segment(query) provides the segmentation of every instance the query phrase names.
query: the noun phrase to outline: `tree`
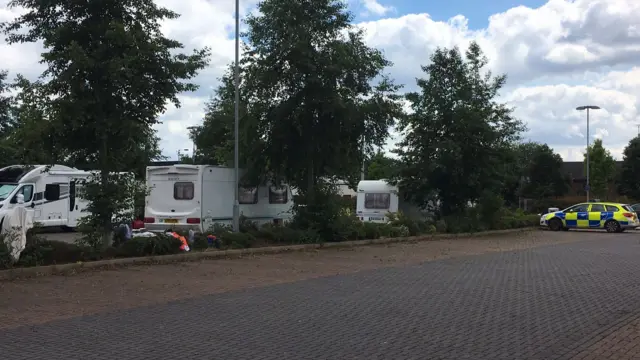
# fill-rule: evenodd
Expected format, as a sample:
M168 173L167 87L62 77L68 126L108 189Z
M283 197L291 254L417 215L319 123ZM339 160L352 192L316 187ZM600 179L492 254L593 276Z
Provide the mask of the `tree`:
M520 145L520 162L524 167L524 180L521 193L523 197L537 199L561 196L565 194L568 190L568 178L562 173L563 161L560 155L554 152L548 145L531 142Z
M234 162L234 148L235 96L234 73L233 63L220 79L220 83L213 96L206 104L203 125L190 131L190 137L195 144L197 149L196 159L198 163L233 166ZM240 149L240 162L242 167L246 167L247 163L245 159L253 157L252 150L260 148L260 138L254 129L255 122L247 121L247 112L244 101L241 101L239 125L240 129L239 137ZM245 87L241 87L241 100L244 100L246 91ZM244 70L240 75L244 78Z
M115 173L129 170L131 154L139 154L141 149L152 149L154 140L152 126L159 122L158 115L164 111L168 100L179 106L177 93L195 90L198 86L184 81L193 78L207 63L208 49L197 50L191 55L175 52L183 47L181 43L162 36L160 21L179 17L176 13L158 6L151 0L60 1L38 0L12 0L9 7L24 8L23 14L10 22L1 24L9 44L42 41L45 47L42 60L47 67L42 77L50 80L43 85L42 101L46 101L55 143L63 144L71 157L95 164L100 173L95 178L98 186L87 186L83 195L90 203L88 210L91 215L86 217L88 228L102 233L103 247L110 243L114 214L122 213L120 197L132 189L118 188L118 184L130 184Z
M250 49L246 59L248 111L256 123L256 133L262 136L261 149L263 164L258 168L268 170L274 177L286 179L305 193L311 195L318 179L335 176L346 177L353 173L352 169L362 163L364 149L382 145L388 136L388 129L402 111L396 85L381 72L390 64L379 50L368 47L363 41L363 32L352 27L352 14L346 11L345 2L335 0L305 0L293 2L282 0L265 0L258 5L261 16L249 15L246 21L249 29L246 35ZM376 85L371 85L376 77L381 80Z
M472 43L464 57L458 49L438 48L431 57L431 64L422 67L426 77L417 81L420 92L407 94L413 113L399 122L399 128L404 134L404 139L400 142L396 151L402 163L400 174L400 185L404 193L417 205L425 207L433 200L439 200L441 214L445 216L462 212L470 201L476 201L487 193L500 194L505 182L505 176L509 168L509 155L525 126L513 116L512 109L494 100L506 81L506 75L494 76L484 68L488 62L477 43Z
M7 83L8 72L0 70L0 136L3 137L7 134L12 126L12 120L13 98L7 93L10 89L10 84Z
M597 198L606 198L609 191L609 185L615 180L616 170L615 161L611 154L603 145L602 139L596 139L593 144L588 147L589 157L590 173L589 180L591 197ZM586 175L586 151L584 155L585 171L585 177Z
M622 167L618 181L618 185L619 193L627 196L635 200L640 200L640 137L632 138L629 143L625 148L623 154Z
M373 157L366 162L367 166L366 171L366 179L368 180L391 179L395 178L396 172L398 171L397 166L397 160L385 155L382 151L378 151Z
M247 39L249 50L244 62L245 76L244 83L247 112L246 121L259 140L254 143L250 152L256 155L247 159L247 168L264 180L280 181L285 180L299 190L298 200L307 204L304 216L316 217L324 224L330 224L337 214L327 208L319 210L331 197L321 193L329 188L322 182L326 179L346 179L356 175L355 170L362 164L363 154L383 145L388 136L388 129L402 113L398 88L382 71L391 64L380 51L366 45L362 32L351 25L353 15L346 10L346 3L338 0L264 0L258 4L259 15L248 15L246 22L249 30L242 36Z

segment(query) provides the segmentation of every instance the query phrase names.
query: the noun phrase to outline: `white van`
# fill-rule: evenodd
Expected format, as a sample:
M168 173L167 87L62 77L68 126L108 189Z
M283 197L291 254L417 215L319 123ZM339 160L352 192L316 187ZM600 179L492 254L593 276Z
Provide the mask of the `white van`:
M207 165L174 164L163 166L147 166L146 181L150 192L145 201L145 209L144 222L147 229L153 231L164 231L168 229L191 229L204 232L214 224L231 224L233 219L235 180L233 168ZM239 189L240 214L252 221L260 223L289 220L292 214L293 195L289 186L278 187L270 186L261 186Z

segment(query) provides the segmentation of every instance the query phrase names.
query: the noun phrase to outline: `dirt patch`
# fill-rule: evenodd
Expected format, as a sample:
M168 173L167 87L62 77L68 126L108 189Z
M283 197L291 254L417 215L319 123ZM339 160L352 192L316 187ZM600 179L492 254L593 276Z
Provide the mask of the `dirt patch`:
M47 322L56 319L92 314L107 311L142 306L234 290L298 281L312 278L344 274L390 266L399 266L452 257L473 255L491 252L524 249L548 244L572 242L591 237L583 233L557 233L535 231L492 237L443 240L341 249L334 249L247 257L230 260L213 260L165 265L139 266L112 270L82 273L72 276L54 276L5 282L0 282L0 329Z

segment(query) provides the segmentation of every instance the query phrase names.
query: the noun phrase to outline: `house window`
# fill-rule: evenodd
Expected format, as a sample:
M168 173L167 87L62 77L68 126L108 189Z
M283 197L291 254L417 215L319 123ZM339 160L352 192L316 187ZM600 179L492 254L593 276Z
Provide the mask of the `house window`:
M365 209L388 209L390 206L390 193L365 193Z
M240 204L257 204L258 200L258 188L251 188L239 187L239 194L238 199Z
M269 189L269 203L272 204L286 204L288 201L288 188L289 187L285 186L278 188L279 187L270 186Z
M174 185L174 199L179 200L192 200L194 197L194 182L175 182Z

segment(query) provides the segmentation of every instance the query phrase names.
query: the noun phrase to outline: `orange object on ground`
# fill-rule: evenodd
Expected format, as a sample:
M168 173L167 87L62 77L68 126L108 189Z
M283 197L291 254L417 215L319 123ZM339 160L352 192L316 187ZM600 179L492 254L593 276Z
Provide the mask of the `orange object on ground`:
M170 234L175 238L180 240L182 244L180 248L181 250L186 251L190 251L187 240L184 236L180 236L179 234L175 232L171 232Z

